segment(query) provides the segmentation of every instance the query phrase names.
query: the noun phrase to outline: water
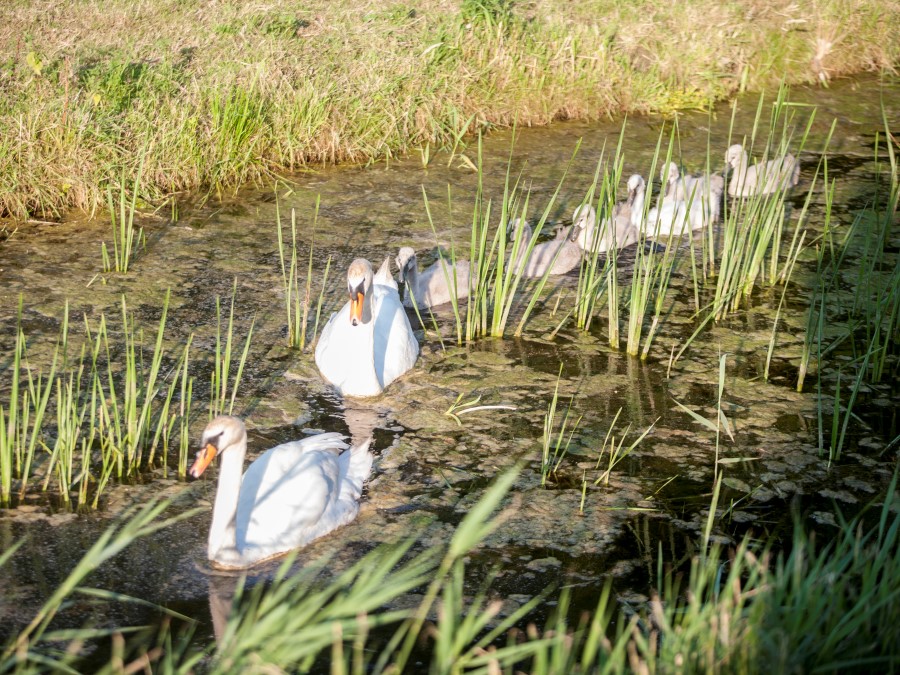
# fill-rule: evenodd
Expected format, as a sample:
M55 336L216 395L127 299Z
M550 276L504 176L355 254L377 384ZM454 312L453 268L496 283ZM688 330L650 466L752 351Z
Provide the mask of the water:
M815 397L794 391L807 302L805 288L815 270L809 259L801 263L785 308L769 383L762 376L780 289L758 289L748 307L706 331L667 375L670 352L694 331L689 292L679 292L645 363L608 348L600 323L585 336L568 323L552 341L548 335L562 317L552 312L558 294L574 294L575 276L553 282L549 300L536 312L522 338L485 339L466 347L441 346L431 333L415 369L373 401L346 406L320 379L310 355L288 351L275 230L275 188L284 215L296 208L303 246L308 246L315 199L322 197L315 246L316 270L334 255L327 315L344 299L338 291L349 260L362 255L378 263L404 244L429 252L436 244L422 204L426 191L442 244L467 248L476 175L460 159L438 154L426 168L417 156L368 167L323 168L219 199L192 198L180 203L177 223L161 214L144 220L148 244L127 276L100 274L100 241L109 237L107 223L76 216L61 223L22 225L20 233L0 246L0 345L4 356L12 351L19 294L24 296L23 322L34 359L52 347L67 300L74 325L103 313L116 318L122 293L151 340L167 288L172 290L167 337L175 346L193 332L198 402L206 399L209 364L203 362L215 347L215 296L228 298L237 279L236 334L242 337L255 319L254 340L237 410L251 426L251 454L314 429L375 436L376 464L356 522L300 552L298 566L331 553L337 572L377 544L417 532L422 546L445 540L495 475L523 460L526 465L510 496L516 508L472 560L473 579L499 561L501 569L491 590L515 607L554 581L572 586L575 609L592 607L605 578L612 577L621 602L641 603L651 585L660 544L668 561L681 562L694 550L710 500L716 439L675 405L676 399L710 419L716 412L718 353L728 352L724 409L734 427L735 441L722 439L721 453L747 460L727 467L722 504L732 508L715 530L716 538L729 542L751 530L760 537L789 534L793 513L828 533L836 505L851 511L871 499L890 480L893 454L882 451L897 432L896 384L874 391L859 408L850 451L832 466L817 451ZM215 473L197 482L180 482L155 471L135 485L113 485L97 514L74 515L39 496L0 515L3 549L27 534L27 542L6 568L0 631L21 626L107 525L129 505L162 494L173 497L173 513L212 501ZM874 182L873 141L882 124L877 82L871 78L836 83L830 90L795 90L793 99L819 105L792 205L798 213L831 121L838 120L829 155L840 222L846 225L871 198ZM88 584L136 596L192 615L201 622L200 639L213 632L204 550L209 517L205 512L139 543L93 574ZM569 123L519 131L512 164L531 188L532 213L542 210L581 139L550 221L566 221L585 194L604 143L612 153L621 127L619 121L602 124ZM543 419L562 364L559 405L582 417L567 454L547 488L541 486L540 457ZM682 159L688 169L700 170L709 131L715 158L726 146L731 107L721 106L714 114L688 113L679 118ZM662 120L635 117L627 122L624 174L647 171ZM609 484L593 484L607 466L597 452L618 410L617 437L629 428L627 444L652 423L653 432L610 472ZM485 192L500 200L512 133L504 130L485 140ZM148 610L123 605L99 614L85 602L66 612L64 622L146 620ZM443 413L460 396L517 408L464 414L461 426ZM900 81L890 81L883 92L892 129L900 123ZM757 99L741 100L735 128L748 133ZM824 201L820 192L814 196L807 227L820 226ZM448 336L452 324L445 312L438 317ZM888 250L900 250L896 227ZM447 210L447 184L452 185L452 212ZM273 570L270 564L255 573L262 580ZM582 510L582 479L589 480ZM474 160L474 144L464 152Z

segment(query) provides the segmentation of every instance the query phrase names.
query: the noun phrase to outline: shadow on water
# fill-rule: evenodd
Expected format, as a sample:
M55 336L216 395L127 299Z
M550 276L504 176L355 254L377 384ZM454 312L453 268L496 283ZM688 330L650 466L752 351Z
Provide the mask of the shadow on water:
M378 544L416 533L422 546L445 541L496 475L522 461L526 467L512 488L518 506L472 557L468 572L472 589L492 570L492 591L510 611L551 584L573 588L572 614L593 608L604 580L610 578L622 605L643 603L655 583L657 555L677 569L695 553L712 494L716 438L678 407L676 400L709 420L716 415L718 355L728 353L723 409L734 427L735 439L720 439L719 456L731 458L719 507L728 510L713 533L723 542L748 534L789 544L793 513L829 533L836 504L851 513L891 477L884 445L898 434L897 385L861 396L849 454L831 466L818 452L815 396L794 392L808 297L799 291L786 299L776 353L765 382L767 348L780 291L759 290L742 310L706 331L670 371L669 354L695 331L694 308L684 297L675 301L646 362L609 348L599 323L586 335L568 325L548 339L561 317L551 316L556 295L535 313L522 338L484 339L464 347L452 346L452 317L435 313L446 340L443 348L429 325L417 367L377 399L347 404L321 381L309 351L299 354L287 348L272 189L245 189L232 201L189 209L179 222L147 222L148 242L128 276L98 275L106 223L71 220L54 226L40 225L0 245L0 366L9 369L20 293L25 304L21 324L35 358L52 350L67 300L72 324L118 316L122 294L146 333L154 335L166 289L172 289L167 338L176 346L194 334L195 401L208 401L216 330L216 296L227 306L236 279L236 334L242 339L254 321L254 337L236 412L248 420L250 455L313 431L338 431L358 441L373 436L376 462L357 521L299 552L298 568L325 555L334 556L336 573ZM344 300L340 288L348 262L361 254L377 263L404 244L430 252L436 244L422 204L422 189L428 194L441 243L466 256L476 177L468 170L435 162L425 169L413 158L367 168L330 168L290 178L291 189L278 188L282 215L296 208L302 247L309 249L315 198L322 197L313 258L316 271L334 256L323 320ZM0 514L2 548L28 537L5 571L0 630L20 628L118 512L158 494L172 498L174 511L212 503L216 474L185 483L154 469L138 484L113 486L100 514L76 515L54 508L41 495ZM198 619L197 640L214 635L231 583L203 573L208 514L202 514L139 542L94 573L89 583L164 605ZM836 83L823 99L820 90L797 90L797 99L821 100L809 147L825 138L833 116L840 124L828 156L843 225L873 199L873 131L881 125L877 87L870 81ZM579 138L584 140L552 219L567 222L589 186L603 142L614 143L621 126L571 123L519 131L515 157L532 183L531 203L542 209ZM543 420L558 379L561 405L582 418L559 468L541 487ZM646 172L659 133L656 119L633 118L625 142L625 173ZM158 619L151 610L125 605L102 610L77 602L60 617L64 624L144 622ZM681 117L683 164L696 171L706 151L708 115L688 113ZM500 195L511 133L501 131L485 141L486 192ZM629 444L652 424L654 430L602 480L609 458L599 453L607 433ZM444 414L459 397L516 409L472 411L454 419ZM731 109L720 108L713 117L711 144L724 147ZM796 288L808 288L816 262L799 261ZM821 193L815 194L807 223L814 230L825 207ZM739 111L738 127L749 126L757 100L751 97ZM575 278L553 281L553 293L573 297ZM802 180L809 181L818 155L807 152ZM266 582L277 564L254 571L252 583ZM548 603L527 619L540 622L553 608ZM453 210L446 209L447 183L453 188ZM794 194L793 211L799 214L804 198ZM195 440L207 418L196 419Z

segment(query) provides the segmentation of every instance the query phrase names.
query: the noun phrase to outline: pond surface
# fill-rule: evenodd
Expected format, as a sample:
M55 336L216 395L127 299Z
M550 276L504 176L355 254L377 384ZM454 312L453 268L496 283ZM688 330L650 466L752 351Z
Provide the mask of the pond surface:
M837 463L818 453L816 396L794 391L816 255L802 256L779 322L769 380L762 378L781 287L757 289L746 307L705 331L671 367L669 357L696 329L688 269L676 272L670 307L646 361L609 348L602 320L584 334L570 320L551 338L573 296L578 275L554 279L521 338L483 339L461 348L453 345L451 315L436 313L444 338L419 330L423 351L415 368L375 399L346 404L320 378L310 354L288 350L276 232L276 189L283 218L296 208L303 247L309 247L316 200L320 200L313 264L319 272L333 256L326 316L344 300L341 290L348 262L361 255L377 263L406 244L420 250L420 264L434 260L435 238L425 212L423 190L428 196L440 245L467 249L477 177L465 160L438 153L426 168L418 156L367 167L324 168L222 198L183 200L174 223L165 210L143 219L147 243L127 275L101 274L100 242L109 237L105 215L53 224L26 224L0 247L0 353L8 370L20 293L24 304L22 326L36 355L53 345L68 301L73 324L115 315L123 293L151 341L167 289L172 290L166 339L177 345L193 332L197 374L195 402L208 397L208 356L215 350L216 298L228 299L236 279L236 336L256 326L236 412L248 421L251 454L316 429L374 436L376 460L357 521L303 550L298 565L331 553L337 571L377 544L416 532L423 546L445 540L497 474L523 460L526 466L513 488L509 518L472 559L473 579L495 564L501 565L492 589L513 608L554 582L573 587L574 610L592 607L605 579L611 577L621 603L642 603L649 591L659 549L675 565L695 551L712 492L717 439L674 403L678 401L710 419L716 412L719 353L727 353L724 407L735 436L719 443L722 456L747 460L728 465L715 536L726 543L751 530L760 537L789 535L794 514L826 532L835 525L835 507L851 512L883 491L893 471L896 450L884 452L898 432L896 383L871 391L858 406L849 449ZM172 512L212 503L216 474L186 483L154 470L137 485L112 485L98 514L73 514L37 497L0 513L2 548L27 535L27 542L6 568L0 620L4 632L28 620L36 603L47 596L116 514L129 504L162 495L173 498ZM900 128L900 82L862 79L837 82L829 89L794 89L792 99L818 106L802 160L801 182L790 199L797 218L833 119L837 123L828 150L837 219L844 227L873 198L875 134L881 130L880 86L892 129ZM200 638L212 633L205 559L208 512L144 539L93 575L88 583L170 606L201 620ZM531 188L532 217L537 217L570 165L549 223L567 222L591 183L601 150L614 151L622 121L605 124L568 123L518 131L511 164ZM723 105L710 114L688 112L679 118L681 161L690 170L702 169L708 141L717 160L727 147L732 107ZM557 472L542 487L541 454L544 417L561 369L560 408L582 417ZM624 137L625 174L647 173L663 119L631 118ZM500 201L513 133L495 132L484 141L485 193ZM630 443L653 424L647 437L598 484L608 459L598 463L600 448L620 408L613 435ZM455 421L443 413L461 396L516 409L475 411ZM740 99L734 125L737 134L750 133L757 97ZM824 197L815 190L805 225L813 232L822 225ZM135 620L145 611L125 606L107 620ZM79 624L93 610L75 606L68 620ZM897 256L900 234L895 226L887 247ZM475 161L474 143L461 152ZM810 109L797 113L801 129ZM195 441L206 420L197 419Z

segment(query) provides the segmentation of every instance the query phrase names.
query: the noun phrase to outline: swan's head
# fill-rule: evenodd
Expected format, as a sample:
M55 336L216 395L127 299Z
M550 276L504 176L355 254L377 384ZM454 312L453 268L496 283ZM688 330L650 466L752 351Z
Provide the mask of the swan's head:
M350 265L347 275L347 285L350 302L350 322L354 327L363 321L363 310L365 297L373 284L373 270L370 262L362 258L357 258Z
M573 223L573 230L570 239L574 241L578 235L578 231L583 230L592 231L596 224L596 212L593 206L589 204L582 204L577 207L573 213L572 219Z
M736 169L743 159L745 152L740 144L735 144L728 148L725 157L726 164Z
M676 163L671 161L667 165L665 164L660 167L660 179L663 184L671 184L677 182L680 176L680 172Z
M236 445L247 437L244 423L236 417L222 415L215 418L206 427L201 438L201 449L197 452L195 461L189 471L190 475L197 479L202 474L217 455Z
M636 194L644 191L645 187L645 182L642 176L638 174L632 174L628 180L627 184L628 192Z
M518 216L509 222L507 229L509 241L513 242L521 237L525 242L531 239L532 231L526 220Z
M401 282L405 282L407 276L408 276L410 268L415 269L417 262L415 250L410 247L401 247L396 258L396 263L399 269L399 278Z

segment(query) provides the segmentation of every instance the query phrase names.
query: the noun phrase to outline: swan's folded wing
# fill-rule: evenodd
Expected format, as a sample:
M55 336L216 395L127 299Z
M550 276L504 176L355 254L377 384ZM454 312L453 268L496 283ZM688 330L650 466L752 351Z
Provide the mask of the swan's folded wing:
M419 351L419 346L408 320L405 310L400 302L397 292L383 286L376 286L373 310L375 316L374 335L374 365L376 374L383 387L412 368L416 361Z
M236 519L236 547L243 557L251 555L260 559L303 546L323 532L319 531L323 514L340 492L341 469L336 451L347 447L339 434L323 434L303 441L285 444L269 450L250 465L243 478Z

